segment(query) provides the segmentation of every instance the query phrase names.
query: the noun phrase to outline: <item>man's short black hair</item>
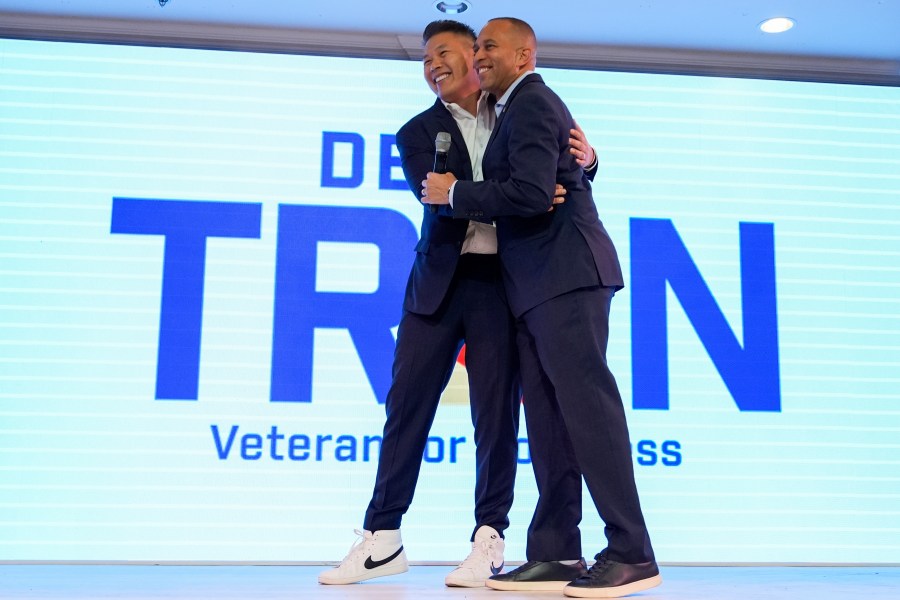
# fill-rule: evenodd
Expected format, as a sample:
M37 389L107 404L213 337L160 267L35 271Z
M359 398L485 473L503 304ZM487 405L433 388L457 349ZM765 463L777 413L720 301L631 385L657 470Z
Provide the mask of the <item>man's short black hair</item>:
M427 44L431 37L438 34L448 32L453 33L471 38L473 44L477 37L475 31L469 26L463 23L453 20L437 20L428 24L424 30L423 35L423 45Z

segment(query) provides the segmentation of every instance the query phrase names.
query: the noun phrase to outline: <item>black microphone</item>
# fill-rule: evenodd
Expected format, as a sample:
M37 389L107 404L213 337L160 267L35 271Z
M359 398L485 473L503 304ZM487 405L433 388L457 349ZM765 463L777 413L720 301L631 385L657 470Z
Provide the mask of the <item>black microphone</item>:
M442 174L447 172L448 153L451 145L451 137L449 133L445 132L440 132L436 134L435 145L435 151L433 172ZM430 210L433 214L437 212L437 205L431 203Z

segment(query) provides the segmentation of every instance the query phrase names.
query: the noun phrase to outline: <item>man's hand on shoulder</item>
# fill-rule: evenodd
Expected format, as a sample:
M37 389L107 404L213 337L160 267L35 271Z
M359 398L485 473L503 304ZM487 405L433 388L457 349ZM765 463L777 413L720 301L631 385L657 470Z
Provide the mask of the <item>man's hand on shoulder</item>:
M577 164L586 170L590 170L596 167L597 157L593 147L589 143L585 134L577 122L573 120L574 128L570 129L570 134L569 143L570 147L569 151L575 158Z

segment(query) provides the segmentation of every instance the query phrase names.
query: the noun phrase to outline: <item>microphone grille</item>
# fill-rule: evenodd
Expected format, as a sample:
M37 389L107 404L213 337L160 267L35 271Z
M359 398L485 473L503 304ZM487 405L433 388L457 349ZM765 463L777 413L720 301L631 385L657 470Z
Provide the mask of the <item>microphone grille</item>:
M451 137L449 133L445 132L439 132L436 136L435 143L437 151L444 153L448 152L451 144Z

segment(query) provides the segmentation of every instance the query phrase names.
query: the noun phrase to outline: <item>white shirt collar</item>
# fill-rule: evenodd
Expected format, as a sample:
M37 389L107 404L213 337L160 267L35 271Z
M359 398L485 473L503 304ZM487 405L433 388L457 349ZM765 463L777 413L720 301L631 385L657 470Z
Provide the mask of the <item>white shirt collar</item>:
M463 118L465 117L474 118L477 116L470 113L457 104L445 102L441 98L441 101L451 114L458 118ZM489 95L488 93L482 91L479 97L476 110L476 114L481 112L488 101Z

